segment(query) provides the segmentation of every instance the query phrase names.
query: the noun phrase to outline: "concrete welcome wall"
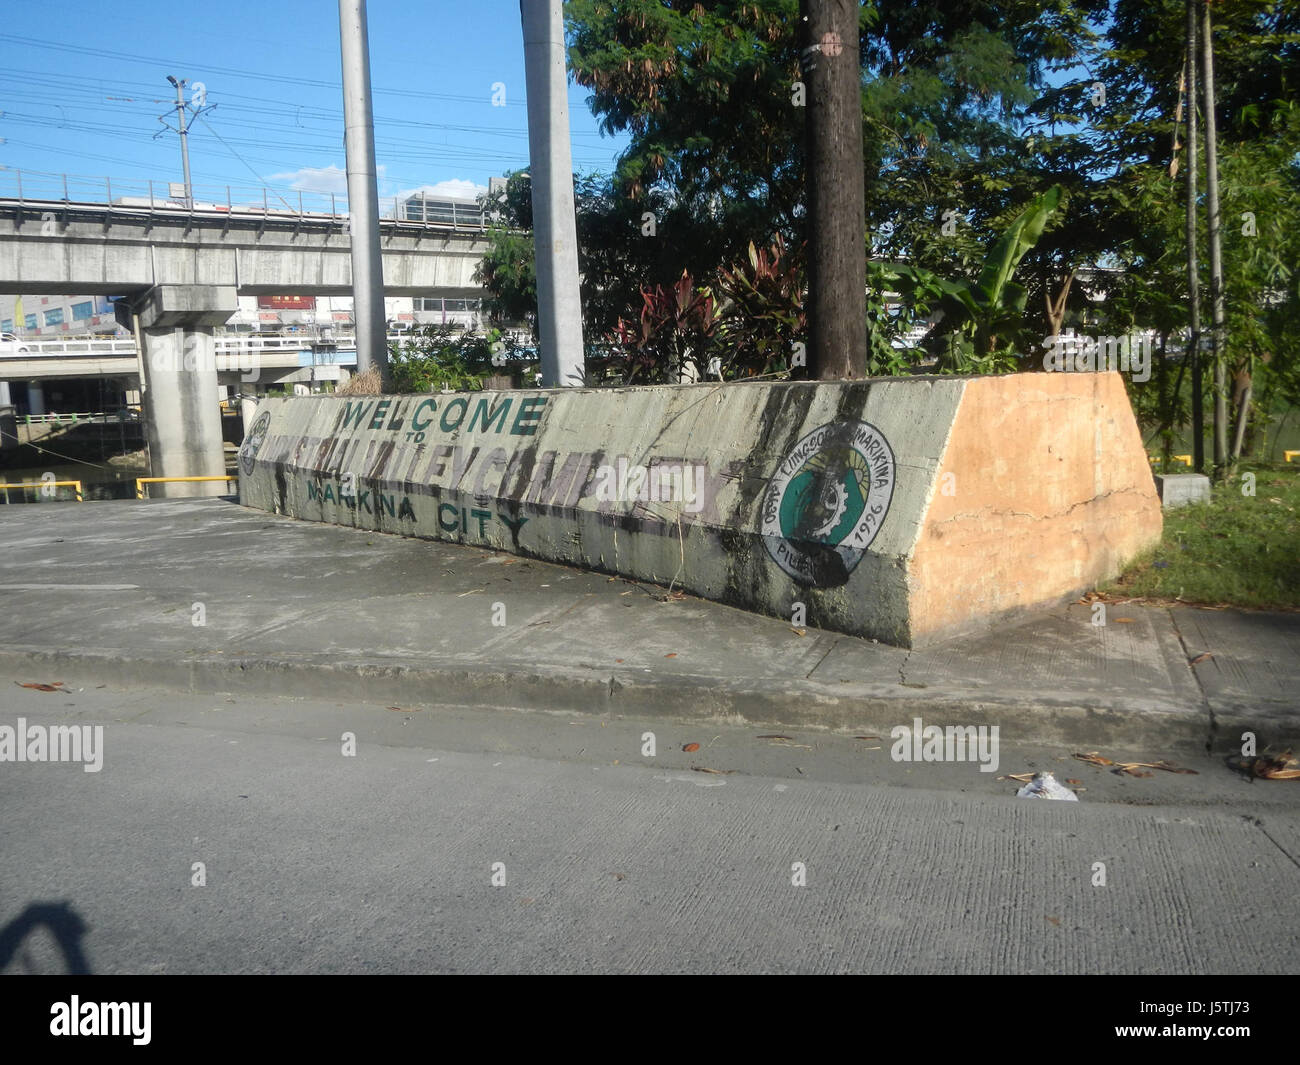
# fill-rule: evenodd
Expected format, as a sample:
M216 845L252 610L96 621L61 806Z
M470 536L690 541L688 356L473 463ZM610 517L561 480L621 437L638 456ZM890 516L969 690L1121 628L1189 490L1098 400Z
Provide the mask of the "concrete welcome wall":
M1159 539L1162 512L1121 377L1113 373L875 379L862 382L699 385L390 396L272 398L262 401L240 453L240 499L246 505L301 518L494 548L676 586L700 596L789 619L795 603L805 604L807 624L914 647L1080 592Z

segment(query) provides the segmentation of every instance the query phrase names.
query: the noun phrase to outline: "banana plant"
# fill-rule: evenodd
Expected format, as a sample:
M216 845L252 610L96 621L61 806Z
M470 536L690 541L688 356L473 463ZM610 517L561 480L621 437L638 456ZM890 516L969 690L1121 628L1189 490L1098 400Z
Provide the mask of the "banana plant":
M1060 205L1064 190L1055 186L1031 200L990 248L977 281L944 279L924 268L908 264L892 264L884 267L884 280L909 301L926 298L943 313L935 337L943 345L939 353L942 368L955 371L986 372L1013 367L1012 355L1017 344L1024 342L1029 333L1024 319L1028 291L1012 278L1024 255L1035 246Z

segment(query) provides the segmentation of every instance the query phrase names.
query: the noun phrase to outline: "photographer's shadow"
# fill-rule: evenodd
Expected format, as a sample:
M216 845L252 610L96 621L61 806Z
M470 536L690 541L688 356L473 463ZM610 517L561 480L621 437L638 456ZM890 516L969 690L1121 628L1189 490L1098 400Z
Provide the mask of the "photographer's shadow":
M86 975L92 972L81 943L89 927L67 901L54 903L33 903L0 930L0 972L33 973L39 971L31 952L30 937L41 928L48 929L63 954L66 974ZM11 970L10 966L16 957L21 965Z

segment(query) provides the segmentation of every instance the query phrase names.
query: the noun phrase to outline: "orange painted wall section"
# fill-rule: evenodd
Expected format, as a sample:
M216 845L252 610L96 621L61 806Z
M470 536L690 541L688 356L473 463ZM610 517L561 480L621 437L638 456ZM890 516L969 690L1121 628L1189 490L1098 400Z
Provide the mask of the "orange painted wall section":
M978 620L1057 602L1117 574L1124 563L1159 540L1162 529L1161 506L1122 379L1117 372L1020 374L972 379L967 383L909 568L911 637L922 642L972 628Z

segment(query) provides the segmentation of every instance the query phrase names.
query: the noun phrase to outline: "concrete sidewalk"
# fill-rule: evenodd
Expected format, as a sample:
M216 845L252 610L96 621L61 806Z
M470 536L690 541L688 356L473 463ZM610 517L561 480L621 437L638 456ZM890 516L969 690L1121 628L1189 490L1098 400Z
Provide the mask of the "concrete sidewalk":
M212 499L3 507L0 511L0 675L6 681L51 681L353 699L384 704L451 704L687 718L878 731L922 717L927 724L998 724L1007 742L1180 747L1232 753L1246 729L1274 749L1300 741L1300 615L1109 605L1107 626L1093 626L1090 606L1071 604L1026 622L916 652L810 629L801 637L789 624L692 598L663 600L664 589L471 548L279 518Z

